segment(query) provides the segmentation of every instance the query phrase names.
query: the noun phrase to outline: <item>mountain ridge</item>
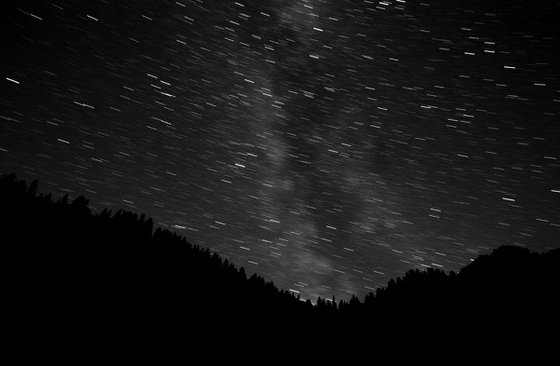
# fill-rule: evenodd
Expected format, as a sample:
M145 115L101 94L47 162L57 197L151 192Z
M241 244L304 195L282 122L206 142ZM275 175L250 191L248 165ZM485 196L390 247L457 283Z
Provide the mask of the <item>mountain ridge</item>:
M517 246L504 246L479 257L457 273L430 268L425 271L411 270L361 300L354 296L348 301L318 298L315 305L277 287L256 274L248 278L243 267L239 268L217 254L188 243L186 239L166 229L154 228L153 221L143 215L120 210L115 213L106 210L94 215L89 208L87 198L79 197L70 203L66 196L54 202L51 195L37 194L37 181L28 184L10 175L0 178L0 204L4 254L11 311L22 323L47 329L57 325L80 333L84 329L108 330L117 328L128 329L163 327L179 330L186 325L211 324L214 331L230 324L244 334L263 329L285 331L292 324L305 324L310 328L352 332L361 327L381 330L433 328L434 333L451 332L455 329L519 329L549 329L557 318L560 259L560 248L539 254Z

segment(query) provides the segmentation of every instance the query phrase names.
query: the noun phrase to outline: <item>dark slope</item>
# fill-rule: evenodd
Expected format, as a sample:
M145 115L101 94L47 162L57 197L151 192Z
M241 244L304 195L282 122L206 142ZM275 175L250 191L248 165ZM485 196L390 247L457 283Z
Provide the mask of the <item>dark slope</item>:
M384 314L383 318L388 319L396 318L409 324L428 327L438 327L447 331L468 329L474 327L483 327L487 329L494 327L534 327L545 326L547 322L558 319L560 274L560 250L556 249L543 254L533 253L526 249L514 246L503 246L495 249L492 253L480 256L457 274L452 272L447 274L439 270L429 269L425 271L411 270L402 278L391 280L386 288L379 289L376 293L366 296L364 303L355 302L354 309L366 316Z
M265 335L290 334L285 340L334 343L373 342L389 335L400 335L402 341L419 340L413 334L427 334L444 339L450 334L497 334L515 337L532 337L557 326L559 304L558 298L560 261L560 250L556 249L544 254L532 253L525 249L511 246L501 247L489 254L480 256L457 274L430 269L426 271L411 270L402 278L390 281L387 287L370 294L362 301L354 297L348 302L318 300L316 306L301 301L258 276L247 277L245 273L217 255L190 244L183 238L167 230L153 229L152 220L129 212L91 214L86 198L80 197L69 203L66 197L54 202L49 195L37 195L37 182L28 185L11 175L0 178L0 225L2 236L2 264L4 271L5 319L15 333L74 336L78 339L128 337L149 334L176 334L212 343L218 340L266 339Z
M69 203L66 197L53 203L51 196L36 195L37 183L28 185L12 176L0 178L0 222L3 274L3 329L10 339L10 346L23 348L20 354L51 352L65 354L71 350L81 353L97 354L97 350L148 343L164 345L189 342L207 346L241 341L260 329L285 329L296 312L303 319L312 309L311 303L305 303L256 275L250 277L219 256L190 244L183 238L167 230L153 229L152 220L123 210L112 214L107 211L94 215L89 210L87 200L81 197Z

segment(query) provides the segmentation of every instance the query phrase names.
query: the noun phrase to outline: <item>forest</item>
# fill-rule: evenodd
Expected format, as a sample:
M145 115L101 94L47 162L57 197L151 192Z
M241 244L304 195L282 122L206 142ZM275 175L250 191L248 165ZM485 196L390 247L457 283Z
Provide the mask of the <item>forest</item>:
M560 248L539 254L517 246L503 246L479 257L456 273L434 269L409 271L401 278L391 279L387 285L361 299L354 296L348 301L318 298L315 304L300 299L256 274L248 276L243 267L239 268L217 254L188 242L186 238L168 230L155 227L151 218L124 210L93 213L86 198L80 196L71 201L66 196L57 199L38 191L38 182L26 183L13 174L0 177L0 217L4 283L5 323L11 323L15 332L34 330L40 333L56 329L75 334L110 334L116 332L134 333L154 329L167 332L208 332L214 337L241 337L273 329L275 334L286 332L303 337L296 329L311 330L313 339L329 339L335 334L361 334L361 338L398 332L402 335L412 333L448 334L480 330L529 335L555 329L559 308Z

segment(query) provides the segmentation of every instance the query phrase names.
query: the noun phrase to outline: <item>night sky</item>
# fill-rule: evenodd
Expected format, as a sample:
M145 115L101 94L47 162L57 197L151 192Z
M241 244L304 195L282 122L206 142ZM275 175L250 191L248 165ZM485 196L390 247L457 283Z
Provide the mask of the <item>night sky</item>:
M293 0L69 1L2 1L0 52L0 174L15 172L20 179L39 179L41 191L90 197L92 209L126 209L151 215L159 225L184 235L192 243L207 247L240 266L306 298L361 296L410 269L430 267L456 271L480 254L507 243L542 251L560 246L560 58L559 1L403 1Z

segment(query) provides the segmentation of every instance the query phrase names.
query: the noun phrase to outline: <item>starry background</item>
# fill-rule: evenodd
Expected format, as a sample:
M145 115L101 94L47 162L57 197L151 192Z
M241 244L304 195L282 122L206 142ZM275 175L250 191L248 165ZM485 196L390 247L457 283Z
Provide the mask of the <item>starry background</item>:
M297 0L63 1L2 1L0 52L0 174L15 172L23 179L40 179L42 191L89 196L93 208L127 209L148 214L160 225L184 235L190 242L212 249L233 262L307 298L362 295L413 268L459 269L479 254L503 244L514 244L541 251L560 246L560 115L559 4L554 1L388 1Z

